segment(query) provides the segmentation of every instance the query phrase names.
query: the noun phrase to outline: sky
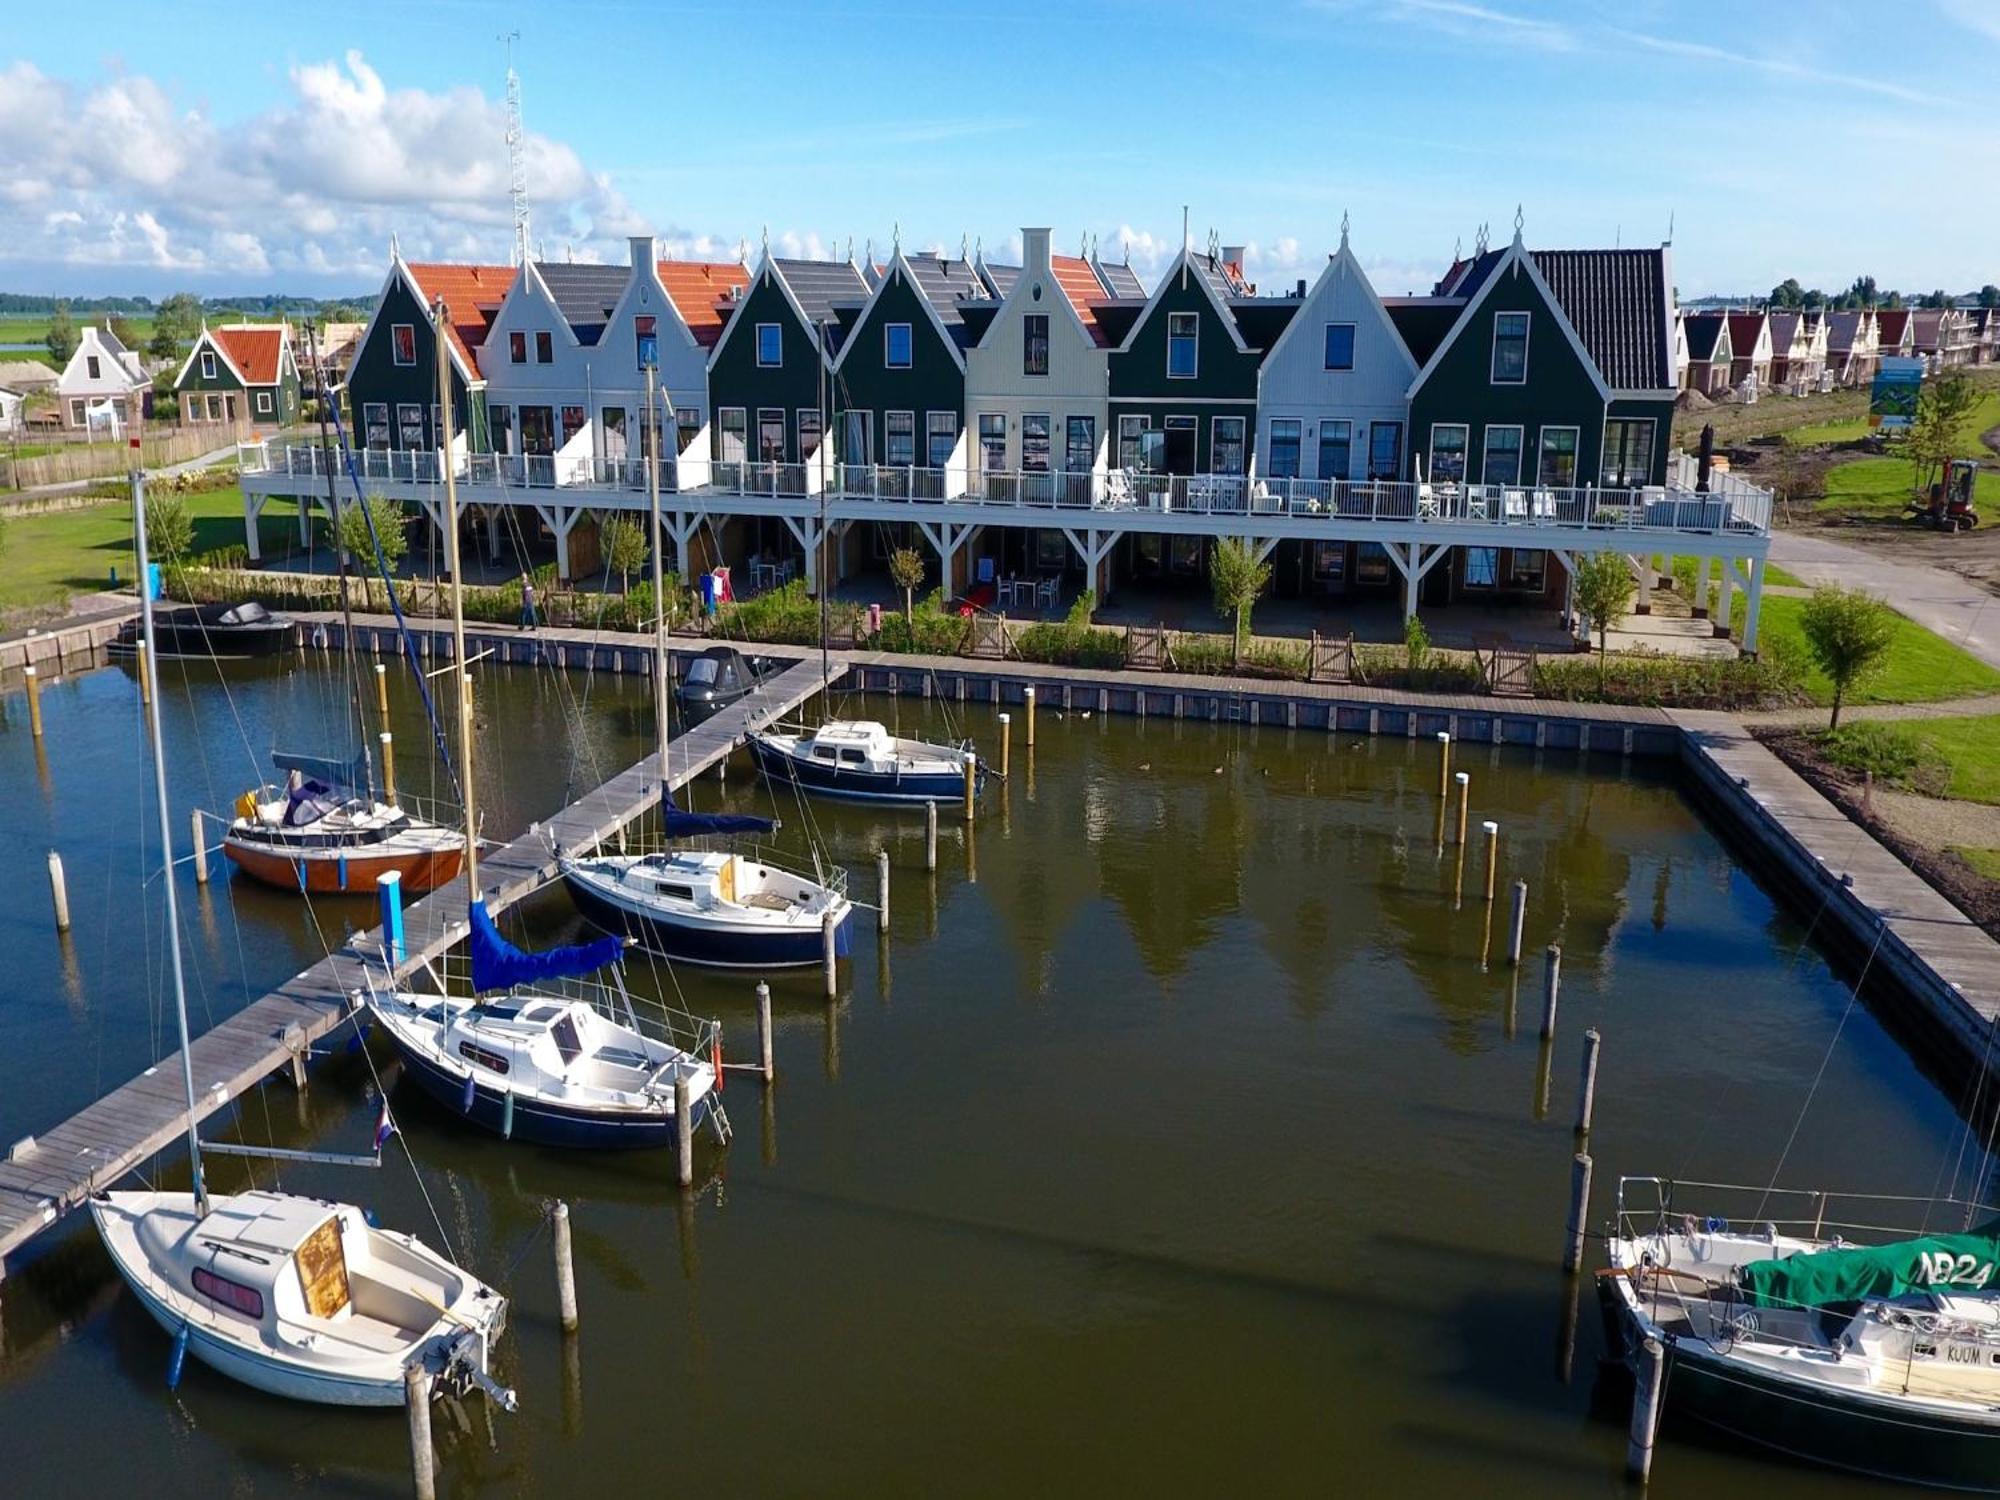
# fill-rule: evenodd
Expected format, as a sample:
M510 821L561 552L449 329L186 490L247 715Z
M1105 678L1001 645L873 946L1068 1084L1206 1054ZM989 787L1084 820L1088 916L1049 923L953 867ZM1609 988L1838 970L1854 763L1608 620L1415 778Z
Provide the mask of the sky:
M625 261L628 234L651 232L676 255L836 254L973 247L1013 260L1023 224L1052 226L1057 250L1127 257L1149 279L1183 241L1247 245L1250 275L1268 292L1317 274L1348 221L1354 249L1383 294L1421 292L1479 232L1553 249L1671 242L1681 296L1760 293L1786 277L1835 290L1867 272L1887 289L1967 291L2000 278L2000 135L1982 83L2000 71L2000 0L1397 0L1267 0L1253 7L1165 0L1031 0L970 6L931 1L349 0L338 6L92 0L84 27L66 6L16 3L0 33L0 292L360 294L380 287L393 236L407 257L506 261L512 233L504 99L508 30L521 80L533 236L542 258Z

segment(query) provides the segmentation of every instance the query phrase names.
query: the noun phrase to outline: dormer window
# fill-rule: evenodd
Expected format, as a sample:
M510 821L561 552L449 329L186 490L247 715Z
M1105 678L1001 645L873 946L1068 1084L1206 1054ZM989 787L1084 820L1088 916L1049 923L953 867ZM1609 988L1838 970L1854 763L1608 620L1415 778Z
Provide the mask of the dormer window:
M1169 313L1167 364L1168 378L1195 378L1198 370L1198 316L1192 312Z
M1329 371L1347 371L1353 369L1355 325L1351 323L1327 323L1324 332L1324 368Z
M536 362L540 364L549 364L553 362L552 334L547 331L537 331L536 336Z
M395 366L407 367L416 365L415 329L413 324L401 323L392 325L391 333L392 343L392 361Z
M99 358L94 355L86 356L87 375L90 380L95 381L100 378L101 368Z
M1526 312L1502 312L1496 314L1493 325L1493 339L1491 361L1491 384L1526 384L1530 315Z
M1046 376L1049 372L1049 354L1050 320L1048 314L1028 314L1023 317L1023 374L1030 376Z
M520 330L509 333L509 350L510 362L514 364L525 364L527 360L526 334Z
M216 360L213 351L204 350L201 356L201 375L204 380L212 380L216 378L217 370Z
M782 325L775 323L758 323L756 327L756 362L759 367L780 367L782 363Z
M885 326L885 366L892 369L909 369L912 364L912 329L910 323L890 323Z
M638 365L641 370L658 367L658 355L657 320L653 315L636 315L634 321Z

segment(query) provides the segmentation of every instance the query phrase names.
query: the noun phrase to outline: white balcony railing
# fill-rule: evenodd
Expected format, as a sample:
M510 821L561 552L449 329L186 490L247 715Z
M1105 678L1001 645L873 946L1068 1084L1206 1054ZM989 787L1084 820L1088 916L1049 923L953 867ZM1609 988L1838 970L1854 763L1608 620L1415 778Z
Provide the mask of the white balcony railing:
M1475 485L1444 481L1339 481L1230 475L1166 475L1117 470L1069 472L1002 471L911 466L719 461L708 465L709 482L686 493L703 497L820 501L863 501L894 508L948 504L1117 517L1151 514L1403 523L1765 534L1772 523L1772 494L1732 474L1714 473L1707 491L1697 491L1694 459L1675 453L1665 485L1615 488L1533 485ZM477 454L459 459L458 478L469 486L507 489L643 493L647 485L645 460ZM439 483L439 455L424 451L370 450L354 454L362 483ZM241 449L243 473L324 477L324 451L312 446L245 445ZM678 494L672 461L662 467L661 491Z

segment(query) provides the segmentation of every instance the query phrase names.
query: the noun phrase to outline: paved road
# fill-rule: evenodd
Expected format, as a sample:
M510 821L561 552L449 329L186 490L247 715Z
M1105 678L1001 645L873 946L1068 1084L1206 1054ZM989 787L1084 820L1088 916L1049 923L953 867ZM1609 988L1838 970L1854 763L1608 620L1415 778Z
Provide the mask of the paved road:
M1810 583L1826 582L1861 587L1884 598L1898 610L1994 667L2000 667L2000 600L1977 585L1949 572L1920 564L1892 561L1860 548L1797 532L1773 531L1770 560Z

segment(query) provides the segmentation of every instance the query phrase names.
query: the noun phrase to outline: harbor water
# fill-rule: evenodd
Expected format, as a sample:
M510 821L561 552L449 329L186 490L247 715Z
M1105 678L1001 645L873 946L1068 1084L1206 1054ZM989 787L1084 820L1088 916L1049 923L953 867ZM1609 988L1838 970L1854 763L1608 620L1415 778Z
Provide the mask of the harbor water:
M441 1494L919 1495L1321 1493L1534 1497L1623 1495L1624 1387L1605 1376L1593 1293L1560 1275L1582 1032L1604 1036L1593 1139L1600 1226L1620 1172L1922 1195L1949 1179L1964 1135L1957 1113L1814 944L1812 916L1779 903L1685 799L1667 765L1464 745L1473 843L1459 877L1453 808L1440 853L1437 743L1062 713L1043 707L1032 753L1016 708L1008 779L990 785L973 828L941 808L938 871L924 871L922 814L774 795L741 756L682 800L779 814L778 848L803 859L815 839L872 902L876 849L892 855L892 923L881 943L866 912L832 1007L816 973L773 976L778 1085L730 1074L731 1146L701 1140L691 1203L674 1187L672 1154L563 1155L476 1135L396 1082L389 1052L331 1037L303 1095L276 1078L207 1127L213 1137L364 1152L387 1079L402 1132L379 1171L286 1165L285 1187L349 1199L457 1254L514 1300L499 1371L522 1394L519 1414L437 1413ZM44 688L45 740L32 740L18 683L0 700L0 942L0 1141L45 1129L169 1052L162 907L136 679L114 666ZM24 1497L144 1490L156 1496L409 1493L409 1453L400 1416L286 1406L195 1367L169 1392L169 1352L78 1214L14 1264L0 1290L0 1491ZM506 839L648 750L653 712L643 679L492 667L479 672L477 773L486 837ZM327 750L346 709L337 661L261 666L163 663L174 828L267 775L271 749ZM178 865L198 1031L375 921L369 901L302 900L231 877L218 855L207 886ZM1878 1488L1720 1446L1669 1424L1652 1475L1656 1496L1838 1499ZM633 988L723 1020L732 1058L755 1057L754 978L634 962ZM999 754L999 726L988 708L849 696L835 706ZM392 669L399 787L449 798L410 678ZM582 1330L560 1334L545 1206L572 1205ZM559 889L507 919L515 936L546 943L583 933ZM1564 949L1559 1035L1546 1056L1538 1043L1543 945ZM1508 887L1528 880L1527 964L1506 965ZM54 934L42 856L64 856L74 930ZM1483 820L1500 825L1499 903L1484 903ZM271 1164L215 1158L214 1185L273 1180Z

